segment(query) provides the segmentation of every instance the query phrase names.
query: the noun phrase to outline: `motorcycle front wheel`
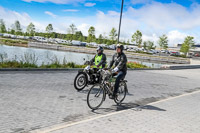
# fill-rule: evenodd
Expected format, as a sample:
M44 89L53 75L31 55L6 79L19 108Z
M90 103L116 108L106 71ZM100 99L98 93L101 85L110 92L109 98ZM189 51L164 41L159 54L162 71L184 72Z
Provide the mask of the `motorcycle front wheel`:
M79 72L81 73L78 73L74 80L74 86L77 91L79 91L83 90L88 83L87 76L84 72Z

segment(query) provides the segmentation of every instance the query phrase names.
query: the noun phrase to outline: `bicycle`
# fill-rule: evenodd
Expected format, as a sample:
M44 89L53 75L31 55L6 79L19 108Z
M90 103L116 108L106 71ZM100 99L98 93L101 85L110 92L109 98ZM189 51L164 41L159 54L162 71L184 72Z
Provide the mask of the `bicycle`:
M102 77L101 83L98 83L92 86L89 91L87 97L87 103L90 109L95 110L99 108L105 100L106 98L106 94L110 97L112 95L113 95L115 81L116 79L116 77L112 76L111 70L109 70L99 69L100 73L101 79ZM114 100L117 105L120 105L122 103L126 96L126 94L128 91L126 82L128 81L123 79L120 82L117 94Z

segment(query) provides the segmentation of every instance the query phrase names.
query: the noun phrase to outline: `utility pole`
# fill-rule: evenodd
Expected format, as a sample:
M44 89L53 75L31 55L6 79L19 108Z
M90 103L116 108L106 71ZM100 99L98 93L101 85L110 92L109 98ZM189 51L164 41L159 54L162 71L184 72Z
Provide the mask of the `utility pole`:
M120 19L118 33L118 38L117 43L119 43L120 31L121 27L121 23L123 10L123 6L124 0L122 0L121 9Z

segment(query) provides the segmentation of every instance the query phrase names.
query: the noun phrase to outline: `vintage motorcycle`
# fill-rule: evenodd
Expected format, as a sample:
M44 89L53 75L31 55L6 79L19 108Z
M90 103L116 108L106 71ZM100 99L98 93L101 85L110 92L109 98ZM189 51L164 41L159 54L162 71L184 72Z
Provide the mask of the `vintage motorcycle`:
M79 70L79 71L74 80L74 86L77 91L79 91L83 90L86 86L91 85L93 85L100 82L101 79L100 74L98 71L100 70L97 68L93 68L89 65L84 68L85 69Z

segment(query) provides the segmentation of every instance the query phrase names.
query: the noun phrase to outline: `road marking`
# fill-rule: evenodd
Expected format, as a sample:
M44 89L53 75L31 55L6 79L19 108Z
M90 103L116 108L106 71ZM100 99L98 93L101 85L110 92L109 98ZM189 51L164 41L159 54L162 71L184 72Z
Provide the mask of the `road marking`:
M59 124L54 126L41 129L35 130L36 131L31 131L31 133L47 133L58 130L72 126L79 124L84 123L98 119L103 118L105 117L114 115L125 112L134 108L129 108L131 109L127 109L120 111L114 112L107 114L98 116L84 120L72 123L68 124L70 123L65 123ZM169 98L154 102L147 104L148 105L152 105L163 102L175 99L186 96L198 93L200 93L200 90L196 91L190 93L186 93L178 96L173 97L169 97ZM145 104L144 106L146 106Z

